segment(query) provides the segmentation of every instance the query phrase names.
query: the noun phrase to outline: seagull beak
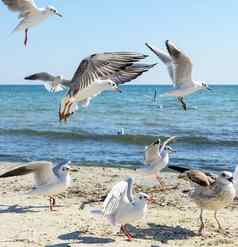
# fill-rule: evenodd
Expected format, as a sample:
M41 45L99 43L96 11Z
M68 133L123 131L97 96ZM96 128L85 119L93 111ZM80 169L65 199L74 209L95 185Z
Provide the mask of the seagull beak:
M63 17L63 15L58 12L57 12L54 14L60 17Z
M74 167L70 167L69 170L71 172L78 172L79 170L79 168Z
M228 180L228 181L233 182L234 178L232 177L231 176Z

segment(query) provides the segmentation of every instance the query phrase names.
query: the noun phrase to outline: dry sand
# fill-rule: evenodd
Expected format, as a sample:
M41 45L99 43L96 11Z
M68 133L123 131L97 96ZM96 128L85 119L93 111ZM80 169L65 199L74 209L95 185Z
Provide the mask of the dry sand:
M202 246L233 247L238 246L238 202L219 212L219 216L223 225L226 230L225 235L216 231L216 225L212 212L206 212L207 225L209 233L208 237L204 238L196 235L199 225L198 217L199 211L183 191L189 188L189 184L181 181L177 181L176 174L168 172L162 173L165 183L170 189L164 192L161 192L154 178L141 178L135 171L126 169L87 167L81 167L79 172L73 174L73 185L66 193L57 197L57 206L55 212L49 212L47 198L41 197L30 197L24 193L30 189L32 179L31 175L17 178L9 178L0 180L1 185L0 190L1 197L0 210L1 217L0 232L0 246L8 247L37 246L59 247L74 246L99 246L118 247L122 246L151 247L165 247L181 246L185 247ZM135 176L136 180L136 191L142 190L153 195L157 198L157 204L153 204L149 206L147 216L142 220L129 225L129 229L134 236L134 240L131 242L126 241L125 237L121 235L113 233L112 229L105 219L93 217L89 212L90 207L100 207L103 202L92 202L99 201L107 194L112 185L129 175ZM7 163L0 163L1 167L8 165Z

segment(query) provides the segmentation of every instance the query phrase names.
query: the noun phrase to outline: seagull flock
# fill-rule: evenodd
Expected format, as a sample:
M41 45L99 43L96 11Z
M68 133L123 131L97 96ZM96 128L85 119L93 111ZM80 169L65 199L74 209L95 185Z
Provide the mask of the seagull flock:
M78 104L83 107L87 107L92 99L104 91L110 91L121 92L120 85L133 80L153 68L157 64L147 64L140 62L148 56L137 52L106 52L93 54L83 59L71 79L65 79L60 75L55 76L47 72L41 72L26 76L24 80L38 80L43 82L47 90L51 92L67 91L59 106L59 120L66 122L78 109ZM160 171L166 167L181 173L178 178L190 181L193 188L189 195L200 210L200 224L199 234L205 236L205 226L202 212L206 209L214 211L214 215L219 231L223 229L217 217L217 211L232 203L237 194L238 174L238 166L233 174L228 171L223 171L219 175L199 170L191 170L181 167L168 165L170 154L176 152L170 145L174 143L176 137L172 136L163 141L158 139L144 149L144 166L135 170L144 177L154 176L162 186ZM106 217L111 225L120 227L120 231L125 234L129 241L133 239L127 228L127 224L134 222L144 217L147 210L147 204L154 201L151 196L141 192L136 195L133 194L134 177L129 177L113 186L106 198L101 209L91 209L92 214ZM71 184L70 171L75 170L69 162L57 164L47 161L35 161L12 169L0 175L1 178L33 174L34 180L30 194L45 195L49 197L49 208L51 212L56 204L55 195L64 192ZM172 42L168 40L165 43L167 53L148 43L146 45L159 59L167 68L169 76L175 88L164 95L176 97L182 105L184 111L188 110L184 97L192 94L200 90L210 90L206 82L192 80L192 59L181 50ZM1 0L10 10L18 13L20 21L14 30L25 32L24 46L28 45L28 30L38 25L50 16L63 16L53 7L38 8L33 0Z

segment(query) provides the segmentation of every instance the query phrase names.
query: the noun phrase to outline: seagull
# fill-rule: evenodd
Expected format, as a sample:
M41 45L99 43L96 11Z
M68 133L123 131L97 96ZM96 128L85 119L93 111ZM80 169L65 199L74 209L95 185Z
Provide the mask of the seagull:
M90 103L91 99L104 91L113 91L122 92L117 85L133 80L154 66L155 64L146 65L148 64L135 63L137 62L147 57L147 56L139 53L129 52L108 52L104 53L100 53L94 54L82 60L71 81L60 79L58 77L57 83L70 88L61 102L59 110L59 119L60 121L64 120L66 122L69 117L78 109L77 102L79 102L83 107L87 107ZM46 73L38 73L24 78L27 80L41 80L46 81L49 79L53 83L56 77L48 74L48 78L44 77Z
M142 172L146 175L155 175L157 180L161 183L160 172L163 169L168 165L169 161L169 153L171 153L175 152L168 144L174 141L176 137L173 136L167 139L166 139L162 144L160 139L157 140L150 145L145 147L144 160L144 162L145 166L141 168L137 169L137 171Z
M187 106L184 100L184 97L193 93L200 90L204 89L211 90L205 82L196 81L192 79L192 63L191 59L173 44L171 41L167 40L165 43L167 48L168 54L153 46L147 43L146 44L147 47L159 57L159 58L167 67L170 78L175 88L175 89L171 91L166 93L165 95L170 96L175 96L179 102L181 102L182 106L185 112L187 110Z
M214 210L214 217L216 221L218 226L218 230L222 232L223 230L222 226L217 217L217 211L231 204L236 196L236 191L233 183L234 179L232 172L225 171L221 172L218 176L211 173L198 170L191 170L174 166L169 166L169 168L177 171L182 172L177 178L188 180L192 183L193 189L190 194L191 198L200 209L200 218L201 226L200 224L199 234L203 236L207 235L205 231L205 226L203 218L203 213L204 209L210 210Z
M15 31L23 31L25 32L25 36L24 45L27 46L28 38L28 32L29 28L33 27L38 25L52 15L56 15L62 17L62 15L52 6L48 6L44 8L38 8L34 1L35 0L2 0L4 4L8 7L8 9L15 12L19 12L19 16L18 17L20 20L19 24L18 24L14 30Z
M126 180L120 182L113 186L112 190L110 192L107 196L103 204L103 210L99 209L95 209L91 210L91 213L96 214L100 214L105 216L113 226L119 225L121 232L123 232L130 242L133 238L129 232L127 228L127 224L131 223L140 219L145 216L147 210L147 206L148 202L152 202L152 200L147 194L140 192L135 200L132 192L133 188L134 180L131 176Z
M52 212L55 205L56 201L54 197L55 195L63 192L69 187L71 182L70 171L76 171L70 166L71 162L63 163L57 164L59 165L54 166L52 162L46 161L35 161L26 164L26 165L15 168L0 175L0 178L3 178L16 176L20 176L32 173L34 176L34 184L32 190L27 194L32 195L45 195L49 196L49 208Z

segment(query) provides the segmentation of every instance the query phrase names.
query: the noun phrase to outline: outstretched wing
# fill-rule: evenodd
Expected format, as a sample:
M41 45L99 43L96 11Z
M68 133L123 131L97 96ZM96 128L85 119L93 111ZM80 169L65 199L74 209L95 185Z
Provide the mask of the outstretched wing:
M94 54L84 59L83 59L73 77L72 83L77 85L80 90L87 87L91 84L96 80L101 80L112 79L113 77L122 79L118 81L125 82L125 77L129 77L129 80L133 78L134 74L131 78L132 71L133 69L138 71L140 69L135 67L131 67L130 69L125 70L134 63L146 57L144 54L129 52L109 52L107 53L102 53ZM124 70L123 74L119 75L122 70Z
M2 0L4 4L8 7L8 9L15 12L19 12L20 13L19 18L20 18L35 12L37 11L37 7L34 1L35 0Z
M116 212L120 205L120 202L123 200L127 200L126 197L128 187L128 183L125 181L121 181L115 185L107 196L103 204L103 214L107 216L112 215Z
M172 82L175 83L175 77L174 72L175 74L175 68L172 58L167 54L159 49L154 47L151 45L147 43L145 45L154 53L158 56L161 61L167 66L168 73Z
M42 184L46 184L55 181L55 179L57 179L52 169L54 167L53 166L52 162L44 161L34 161L36 162L31 162L27 164L13 169L0 175L0 178L11 177L16 176L20 176L32 173L34 174L35 185L38 186Z
M55 76L50 74L46 72L39 72L41 73L36 73L31 75L24 78L26 80L37 80L45 82L44 85L47 90L51 92L57 92L61 91L65 89L65 87L69 87L71 82L71 81L63 79L61 76Z
M167 145L172 142L176 139L176 136L171 136L173 137L170 137L164 141L164 142L160 149L160 152L164 152L163 151L166 146Z
M172 59L175 66L174 78L174 82L176 85L180 85L186 82L190 82L192 79L192 62L190 58L184 53L175 46L175 44L174 44L168 40L166 42L166 46L169 53Z

